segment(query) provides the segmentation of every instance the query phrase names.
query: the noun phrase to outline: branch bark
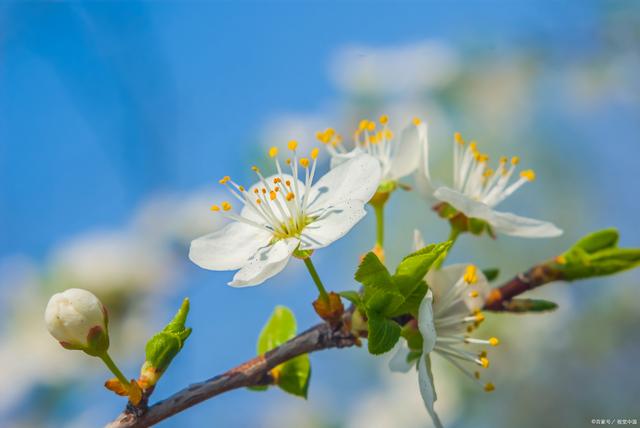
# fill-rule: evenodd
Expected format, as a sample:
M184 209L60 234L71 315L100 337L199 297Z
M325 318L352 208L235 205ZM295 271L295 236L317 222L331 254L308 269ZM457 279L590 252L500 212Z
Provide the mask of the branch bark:
M151 426L201 402L228 391L245 387L263 385L271 383L269 371L280 364L300 355L326 349L350 347L359 344L359 339L349 332L351 309L345 313L342 324L334 329L327 323L319 324L300 334L291 340L261 356L256 357L222 374L199 383L193 384L177 392L171 396L149 407L136 407L129 405L114 421L107 425L108 428L137 428ZM562 279L558 273L545 263L536 266L516 276L499 287L493 289L483 309L493 311L504 311L508 302L513 298L529 290L554 281ZM148 394L144 397L143 404L149 399Z

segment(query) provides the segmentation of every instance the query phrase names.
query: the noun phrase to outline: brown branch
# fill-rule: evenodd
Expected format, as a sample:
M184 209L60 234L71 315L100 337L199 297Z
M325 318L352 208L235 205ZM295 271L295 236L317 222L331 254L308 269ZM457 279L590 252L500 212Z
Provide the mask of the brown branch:
M358 339L345 329L334 329L325 323L315 326L262 356L256 357L222 374L199 383L193 384L146 409L129 407L107 426L111 428L149 427L188 408L222 393L232 390L250 386L270 384L269 371L280 364L303 354L325 349L350 347L359 343Z
M328 323L319 324L302 333L284 344L268 352L264 355L256 357L222 374L199 383L193 384L148 408L130 406L107 426L110 428L120 428L147 427L155 424L201 402L228 391L245 387L263 385L272 383L269 372L274 367L300 355L326 349L350 347L359 344L358 338L349 332L352 308L345 313L342 325L333 329ZM501 286L493 289L485 305L485 310L504 311L508 302L514 297L532 289L561 278L557 270L550 268L548 263L542 263L516 276ZM147 394L144 400L149 400Z

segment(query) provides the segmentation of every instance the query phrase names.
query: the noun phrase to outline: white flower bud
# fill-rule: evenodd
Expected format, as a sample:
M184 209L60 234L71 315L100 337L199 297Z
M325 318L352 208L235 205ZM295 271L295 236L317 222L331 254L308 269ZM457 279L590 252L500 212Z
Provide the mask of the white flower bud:
M106 351L109 345L107 328L108 320L106 309L97 297L88 291L81 289L73 288L51 296L45 311L45 323L50 334L60 342L62 346L68 349L80 349L92 355Z

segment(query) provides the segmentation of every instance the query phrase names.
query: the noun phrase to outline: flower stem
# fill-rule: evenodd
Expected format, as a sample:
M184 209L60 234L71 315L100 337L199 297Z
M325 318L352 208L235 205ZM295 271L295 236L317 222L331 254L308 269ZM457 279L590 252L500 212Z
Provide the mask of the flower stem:
M440 257L435 262L433 267L438 270L444 262L449 252L453 247L453 246L457 240L457 239L460 234L460 230L456 227L452 227L449 235L448 240L451 241L451 246L448 251L442 253Z
M307 257L303 259L306 266L318 290L320 297L324 302L329 303L329 297L327 292L320 278L310 257Z
M384 246L384 208L385 204L383 203L373 205L376 219L376 245L382 250Z
M130 383L111 358L107 352L102 353L99 357L105 364L109 369L118 379L124 387L129 387Z

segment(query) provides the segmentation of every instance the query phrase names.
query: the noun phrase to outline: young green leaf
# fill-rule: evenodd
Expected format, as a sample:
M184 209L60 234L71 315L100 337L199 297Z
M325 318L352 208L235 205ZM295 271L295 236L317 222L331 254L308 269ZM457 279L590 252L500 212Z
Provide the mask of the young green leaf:
M379 259L373 252L368 252L361 262L355 274L355 279L365 287L365 290L391 290L395 288L388 271Z
M401 329L400 325L396 322L385 317L375 312L372 311L368 313L368 348L370 353L376 355L382 354L392 349L395 345L400 337Z
M295 317L292 311L286 307L282 306L277 306L260 333L257 344L257 354L261 355L281 345L294 337L296 333L297 327ZM294 395L306 398L310 379L311 369L308 354L304 354L275 367L271 372L275 384L285 391ZM266 390L267 386L250 387L253 390Z
M619 234L616 228L609 228L589 234L582 238L574 244L574 247L578 247L589 253L593 253L597 251L617 246L619 238Z
M539 312L544 312L553 311L557 309L559 305L553 302L539 299L513 299L510 301L504 303L504 311L509 312L516 313Z
M392 280L398 287L403 296L407 296L413 291L419 281L423 279L434 262L445 252L451 247L451 241L447 241L442 243L429 245L405 257L398 266Z
M482 271L488 282L494 281L499 275L499 271L500 272L498 268L486 268L488 269L483 269Z

